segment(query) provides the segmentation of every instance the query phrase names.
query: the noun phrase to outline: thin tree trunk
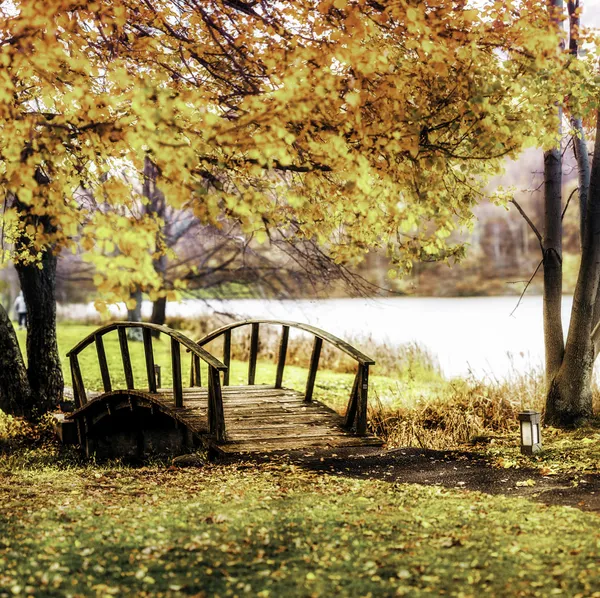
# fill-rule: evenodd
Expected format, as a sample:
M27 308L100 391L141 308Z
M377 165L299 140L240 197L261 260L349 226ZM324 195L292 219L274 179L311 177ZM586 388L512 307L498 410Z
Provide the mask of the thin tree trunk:
M578 168L578 189L580 213L580 235L581 245L583 248L585 231L586 207L589 192L590 178L590 165L588 151L581 117L571 116L571 125L575 133L572 138L574 154ZM578 59L579 43L580 15L580 0L568 0L567 5L569 17L569 52L574 59Z
M167 298L165 296L159 298L153 302L153 306L151 318L151 322L160 325L164 325L166 321L166 312ZM164 255L160 255L154 262L154 268L161 278L163 282L163 288L166 278L167 257ZM154 336L159 336L158 331L153 331Z
M575 425L592 415L592 395L591 386L595 353L593 342L598 342L598 337L592 340L591 335L596 297L600 275L600 118L597 115L597 128L585 222L585 232L582 250L582 260L575 289L571 319L563 363L557 375L552 381L547 398L545 414L545 422L557 426L566 426Z
M564 339L562 327L562 156L560 144L544 153L544 200L545 208L543 244L543 272L544 276L543 311L546 387L549 389L561 366L564 353ZM563 0L549 0L549 12L558 31L562 26ZM557 105L557 127L558 139L562 138L562 109ZM559 48L564 49L562 40Z
M135 305L133 309L128 309L128 321L133 322L142 322L142 317L141 313L142 305L142 291L138 289L131 294L131 298L135 300ZM136 328L127 328L127 336L129 340L141 342L143 339L142 330L136 327Z
M28 363L27 372L29 382L35 403L33 417L40 416L57 406L63 395L64 383L57 342L56 329L56 305L55 290L57 257L48 250L43 254L39 268L37 263L26 265L19 262L16 266L27 307L27 351Z
M30 420L32 414L32 397L24 361L12 323L4 307L0 304L0 409L9 415L23 416Z
M576 134L572 136L574 153L578 169L578 189L580 213L580 236L582 248L584 243L585 227L590 180L590 166L588 150L581 118L571 118L571 125Z
M561 219L562 203L561 185L562 181L562 160L560 148L555 148L544 153L544 168L545 186L544 190L545 206L545 221L543 243L544 253L543 257L544 275L543 319L544 325L546 383L548 387L560 369L564 353L564 340L562 326L562 227Z

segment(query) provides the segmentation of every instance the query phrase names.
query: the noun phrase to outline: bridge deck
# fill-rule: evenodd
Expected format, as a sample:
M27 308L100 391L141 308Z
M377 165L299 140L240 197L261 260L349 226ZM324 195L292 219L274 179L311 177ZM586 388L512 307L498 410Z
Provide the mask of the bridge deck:
M381 440L371 435L358 436L343 428L343 417L319 401L305 402L303 393L293 390L266 385L251 385L247 386L226 386L222 388L223 404L227 434L227 440L219 442L210 439L207 434L208 390L202 387L183 388L183 407L176 408L172 389L159 389L157 393L140 392L154 398L195 434L208 440L209 446L218 453L230 455L275 451L320 448L381 446ZM90 402L103 400L101 393L89 393ZM141 391L129 391L133 395Z

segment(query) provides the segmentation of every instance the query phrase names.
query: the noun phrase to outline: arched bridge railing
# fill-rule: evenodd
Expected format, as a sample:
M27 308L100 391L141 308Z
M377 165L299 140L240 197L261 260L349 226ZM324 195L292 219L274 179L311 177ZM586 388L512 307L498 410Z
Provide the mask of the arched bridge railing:
M227 377L228 367L196 343L184 335L166 326L139 322L114 322L96 330L81 341L67 353L70 363L72 378L74 399L77 408L84 407L88 400L79 362L79 354L88 346L95 343L104 391L107 394L113 391L103 340L104 335L115 330L118 334L120 351L127 390L134 390L134 379L126 328L142 328L148 391L151 395L158 393L154 357L152 332L156 331L170 337L174 403L176 408L184 407L181 360L181 345L192 353L193 366L195 370L199 371L201 359L208 365L208 422L209 432L219 440L225 439L225 431L220 376L222 370Z
M226 325L210 333L197 341L198 346L203 346L223 335L223 361L227 368L224 372L224 385L229 386L229 367L231 359L231 334L233 329L245 326L251 326L251 333L248 376L248 385L255 385L256 370L259 342L259 332L261 324L282 326L281 338L279 346L275 384L275 388L281 388L286 360L290 328L295 328L313 335L314 339L304 401L311 403L323 341L328 342L357 361L358 366L346 412L345 426L350 429L355 428L358 435L367 433L367 413L369 366L374 365L375 361L345 341L323 330L307 324L281 320L249 319ZM193 357L191 372L191 386L201 386L199 362Z

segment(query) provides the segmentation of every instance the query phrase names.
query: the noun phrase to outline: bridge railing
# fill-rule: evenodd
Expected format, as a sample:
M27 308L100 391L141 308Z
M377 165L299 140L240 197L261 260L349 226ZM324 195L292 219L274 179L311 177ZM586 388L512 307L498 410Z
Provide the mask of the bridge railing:
M323 342L328 342L357 361L358 366L346 412L345 424L348 429L356 428L357 434L367 434L367 413L369 368L375 361L345 341L323 330L310 325L290 321L261 319L250 319L231 323L215 330L196 342L199 346L203 346L223 335L223 361L225 365L223 385L229 386L229 367L231 360L231 340L232 330L249 325L251 329L248 374L248 385L255 385L257 360L259 345L259 333L261 325L278 325L282 326L278 354L277 366L274 384L275 388L281 388L286 360L290 327L312 334L314 338L304 398L305 402L311 402L315 384ZM190 382L192 386L201 386L200 363L193 359Z
M134 389L134 378L127 334L127 328L142 328L146 373L149 393L159 393L156 379L152 332L156 331L170 337L171 347L171 364L173 384L173 395L176 408L184 406L181 359L181 345L191 352L193 368L199 372L201 360L208 365L208 430L218 441L225 438L225 430L220 375L221 370L228 376L228 367L196 343L184 335L166 326L139 322L114 322L96 330L81 341L67 353L70 363L75 404L77 408L83 407L88 401L79 361L79 354L91 344L95 344L104 391L107 393L113 391L103 338L107 333L117 330L121 357L127 390Z

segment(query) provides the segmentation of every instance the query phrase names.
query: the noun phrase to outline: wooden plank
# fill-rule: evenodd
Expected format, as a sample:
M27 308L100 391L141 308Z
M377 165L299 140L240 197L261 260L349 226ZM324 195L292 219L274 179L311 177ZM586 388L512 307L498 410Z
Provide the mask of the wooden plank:
M282 334L279 347L279 351L278 358L276 375L275 386L278 389L282 387L283 377L287 354L288 341L289 337L289 326L282 326Z
M258 351L259 339L259 323L253 323L252 325L251 338L249 359L248 380L248 385L254 385L255 383L256 367Z
M345 437L332 439L314 438L291 438L284 440L280 439L259 442L255 441L234 442L223 444L213 444L214 448L221 453L233 455L244 453L253 453L315 449L321 448L364 447L375 447L382 446L382 441L375 437L366 437L349 436Z
M358 371L355 376L348 404L346 411L345 422L344 424L346 428L350 429L354 426L356 415L358 403L358 390L360 386L360 381L362 369L359 365Z
M313 392L318 368L318 365L323 341L320 337L315 337L313 347L305 395L304 401L308 403L312 401Z
M231 349L231 330L227 330L224 335L223 348L224 353L224 357L223 362L228 369L224 371L223 382L223 386L229 386L230 376Z
M134 382L132 368L127 336L126 328L122 327L118 327L118 333L119 341L126 384L127 389L134 389Z
M322 426L322 427L312 429L308 428L303 430L296 427L278 428L259 431L245 430L247 431L235 431L229 430L229 440L234 442L250 440L254 439L258 441L266 441L278 439L301 438L322 438L324 442L339 437L352 437L351 434L336 433L339 428Z
M360 383L358 391L359 392L357 413L356 420L356 433L359 435L365 435L367 432L367 408L368 392L369 370L369 364L360 366L362 371Z
M103 386L105 392L110 392L112 388L111 380L109 371L107 361L102 335L98 334L99 335L95 335L95 342L98 359L100 370Z
M157 392L157 382L155 369L155 365L152 341L152 329L142 328L145 357L145 360L147 377L149 392Z
M87 399L83 382L77 354L73 353L70 357L70 363L73 386L73 392L76 408L80 408L88 402Z
M171 337L171 359L172 367L173 389L174 402L176 407L183 407L183 400L182 379L181 364L180 343L173 337Z

